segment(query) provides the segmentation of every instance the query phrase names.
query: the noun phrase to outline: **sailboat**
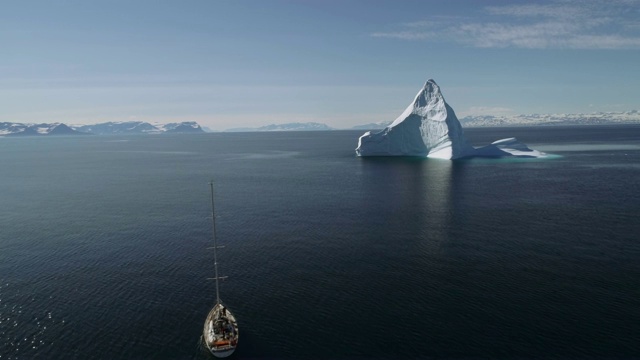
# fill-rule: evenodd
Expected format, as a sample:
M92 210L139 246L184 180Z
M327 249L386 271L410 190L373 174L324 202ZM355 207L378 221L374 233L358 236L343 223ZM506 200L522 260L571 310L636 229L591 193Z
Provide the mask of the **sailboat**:
M216 303L210 311L205 322L203 332L203 336L204 344L214 357L223 358L230 356L235 350L238 343L239 331L236 318L226 306L222 304L219 294L219 281L227 277L218 276L217 250L218 248L216 236L214 197L213 182L210 182L211 194L212 217L213 245L215 277L209 280L215 280L216 298Z

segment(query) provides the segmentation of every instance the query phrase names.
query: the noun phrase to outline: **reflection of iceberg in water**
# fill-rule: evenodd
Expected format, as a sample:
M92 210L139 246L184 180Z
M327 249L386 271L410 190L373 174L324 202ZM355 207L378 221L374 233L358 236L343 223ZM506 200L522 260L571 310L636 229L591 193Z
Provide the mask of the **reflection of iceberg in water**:
M445 101L438 85L430 78L417 94L413 101L393 123L383 130L377 133L366 132L359 139L356 154L360 156L414 156L447 159L455 159L473 157L542 157L546 154L529 148L514 138L509 138L496 141L489 145L479 148L475 148L469 144L464 136L462 127L453 110Z
M425 171L429 174L423 187L423 192L424 202L427 206L427 211L422 217L429 241L423 241L419 243L420 252L433 253L440 248L443 244L448 242L450 230L453 225L453 217L455 212L451 189L452 183L452 169L453 165L451 162L437 161L425 161Z
M362 177L363 181L362 188L364 194L375 194L375 197L367 196L360 208L367 214L363 214L375 227L380 236L389 239L402 239L402 246L414 247L417 252L437 252L437 248L448 241L455 210L452 206L452 170L456 163L413 158L387 158L365 158L361 163ZM379 212L380 206L370 206L372 201L386 205L387 211Z

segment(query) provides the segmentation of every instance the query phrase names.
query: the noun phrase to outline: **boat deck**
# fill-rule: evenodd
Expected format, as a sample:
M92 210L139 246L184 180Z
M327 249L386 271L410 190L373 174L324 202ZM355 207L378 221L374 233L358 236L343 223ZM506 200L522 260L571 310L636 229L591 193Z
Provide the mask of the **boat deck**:
M232 313L222 304L218 302L210 312L205 322L203 335L205 344L210 351L215 354L219 352L233 352L237 345L239 334L236 320Z

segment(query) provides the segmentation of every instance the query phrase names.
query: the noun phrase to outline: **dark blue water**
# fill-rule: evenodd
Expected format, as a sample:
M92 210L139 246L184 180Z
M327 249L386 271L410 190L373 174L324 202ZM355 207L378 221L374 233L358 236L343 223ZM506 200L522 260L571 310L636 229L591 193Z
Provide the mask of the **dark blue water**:
M470 129L465 133L477 146L511 135L537 149L558 155L544 160L477 159L462 161L354 157L359 132L243 133L159 136L36 138L0 138L0 359L208 359L198 344L204 320L215 299L214 284L205 280L213 275L210 214L209 179L215 180L219 242L227 246L220 251L220 271L230 279L221 284L222 298L239 319L240 341L237 358L298 358L623 357L640 356L640 126Z

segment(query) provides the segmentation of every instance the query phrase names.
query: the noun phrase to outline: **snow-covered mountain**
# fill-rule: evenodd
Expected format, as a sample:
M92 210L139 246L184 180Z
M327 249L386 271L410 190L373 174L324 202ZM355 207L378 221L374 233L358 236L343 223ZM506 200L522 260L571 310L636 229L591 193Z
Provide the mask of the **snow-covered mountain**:
M132 134L155 133L161 132L158 128L146 122L134 121L129 121L125 122L108 122L96 124L75 126L76 130L89 133L101 135L122 134Z
M471 157L500 157L504 156L523 157L542 157L546 154L531 149L513 137L496 141L489 145L479 148L475 148L469 144L464 135L462 127L453 110L446 102L438 85L430 78L402 114L383 130L375 133L368 131L359 138L356 153L359 156L412 156L445 159L455 159Z
M274 131L314 131L333 130L325 124L313 122L301 123L297 122L295 123L273 124L255 128L235 128L224 130L227 132L251 132Z
M81 125L74 128L79 131L102 135L125 134L148 134L171 133L201 133L205 131L195 122L186 122L163 124L156 124L154 125L147 122L137 121L128 121L126 122L111 122L89 125Z
M200 133L205 132L200 125L195 122L181 122L179 123L171 123L158 126L161 130L167 133Z
M354 126L350 129L355 130L368 130L383 129L389 125L390 125L390 121L380 121L382 122L372 123Z
M204 132L200 126L195 122L185 122L165 124L157 124L153 125L147 122L135 121L129 121L127 122L111 122L89 125L80 125L68 126L62 123L40 124L30 124L7 122L0 123L0 136L33 136L56 135L76 135L89 134L104 135L127 134L148 134L171 133L200 133Z
M33 136L78 135L87 135L87 133L75 130L62 123L54 123L48 124L44 123L38 124L27 124L4 122L0 124L0 136Z

